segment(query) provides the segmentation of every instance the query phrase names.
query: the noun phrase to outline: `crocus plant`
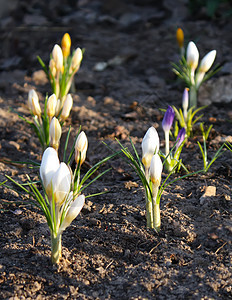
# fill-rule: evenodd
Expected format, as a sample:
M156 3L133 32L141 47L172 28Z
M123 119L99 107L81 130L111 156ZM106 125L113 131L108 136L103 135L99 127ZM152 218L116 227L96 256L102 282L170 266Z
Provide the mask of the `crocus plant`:
M211 51L205 55L199 65L199 52L196 45L193 41L189 41L186 51L186 58L183 54L178 66L177 64L172 64L174 73L184 81L190 91L190 100L189 107L197 107L197 96L198 90L202 83L207 80L212 76L220 69L216 66L213 70L209 71L214 62L216 55L216 50Z
M54 46L50 56L49 66L47 67L39 56L38 59L50 82L53 92L60 101L60 107L63 107L64 102L72 84L74 76L78 71L80 67L83 56L83 51L78 47L73 52L71 56L70 54L71 44L71 40L70 36L67 32L63 37L61 43L61 47L57 44Z
M206 107L207 106L203 106L196 109L193 108L195 107L189 107L189 88L185 88L183 93L182 102L182 110L180 107L179 110L174 106L172 106L172 107L175 112L176 119L178 120L179 126L178 126L177 122L175 125L175 129L174 133L175 137L176 137L179 131L179 127L181 128L185 128L187 137L190 137L192 133L194 124L200 120L203 116L203 114L196 116L197 113Z
M62 234L65 230L77 216L80 212L84 204L86 198L83 193L84 189L94 182L108 171L108 169L100 173L92 179L90 179L102 164L106 162L117 154L117 153L107 157L102 160L89 169L85 175L81 177L81 166L85 159L88 146L88 141L85 133L79 131L68 157L67 152L67 147L70 134L70 130L69 130L66 141L64 151L64 162L60 162L57 151L53 147L49 147L44 151L40 167L40 181L43 188L43 194L39 189L36 183L31 181L30 177L28 175L28 183L20 184L10 177L6 175L6 178L23 190L33 201L28 200L34 205L41 209L46 218L51 235L51 257L52 263L59 263L61 256L61 242ZM75 157L74 162L75 168L73 172L70 166L74 155ZM2 184L11 189L14 189L7 185L5 180ZM96 194L86 196L89 197L99 195L103 193L96 193Z
M28 106L32 116L33 120L31 121L20 115L19 114L20 118L27 122L32 128L38 137L42 147L43 152L49 145L53 147L57 150L59 146L60 139L62 131L62 127L65 121L68 117L70 113L71 109L73 105L73 100L70 94L67 95L64 102L62 107L60 100L53 94L49 97L45 98L44 108L43 113L40 106L38 95L35 90L31 89L28 94Z

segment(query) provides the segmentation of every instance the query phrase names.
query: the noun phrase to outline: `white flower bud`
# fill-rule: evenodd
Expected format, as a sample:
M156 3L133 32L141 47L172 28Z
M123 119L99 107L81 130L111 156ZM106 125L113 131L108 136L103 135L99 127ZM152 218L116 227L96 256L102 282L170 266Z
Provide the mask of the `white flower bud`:
M40 117L41 113L41 110L38 97L37 92L36 94L35 90L31 89L28 94L28 105L30 110L34 116L36 116Z
M213 50L211 51L203 57L203 58L200 63L199 70L199 72L204 72L204 73L208 72L208 71L211 67L215 59L216 55L216 50Z
M57 152L54 148L50 147L48 147L44 152L42 158L40 169L40 176L43 183L44 188L47 193L48 197L51 198L51 186L52 178L55 173L58 169L60 164Z
M147 131L142 141L142 161L146 169L148 169L150 166L151 160L154 153L158 153L159 149L159 143L160 145L158 133L154 127L150 127Z
M83 207L85 200L85 196L83 195L79 195L72 203L65 217L59 230L59 233L62 233L71 223L77 216L80 212ZM69 198L72 197L73 197L73 192L70 192Z
M53 49L52 54L52 56L54 60L57 71L62 71L63 67L63 55L62 50L60 46L56 44Z
M190 41L187 47L186 55L187 59L187 63L194 72L196 68L197 68L199 59L199 53L197 48L194 42Z
M83 56L82 51L80 48L77 48L75 51L75 52L72 58L71 67L72 73L75 69L75 72L77 72L80 66L80 64L82 60Z
M62 133L61 125L56 117L53 117L52 121L51 121L49 129L49 133L50 145L57 150L59 147L60 138Z
M152 157L151 161L150 170L150 174L151 180L154 186L159 186L161 182L161 176L163 168L163 165L159 155L157 154L156 154Z
M64 103L60 117L61 117L62 121L65 121L68 117L72 108L73 104L73 100L71 95L69 93L66 97L65 101L64 102Z
M48 98L47 105L47 114L49 117L50 118L54 117L54 116L56 112L57 99L55 94L53 94Z
M81 166L84 161L85 161L87 149L88 147L88 140L84 131L82 131L78 136L78 137L75 144L75 160L78 165L80 159L81 159L80 164Z

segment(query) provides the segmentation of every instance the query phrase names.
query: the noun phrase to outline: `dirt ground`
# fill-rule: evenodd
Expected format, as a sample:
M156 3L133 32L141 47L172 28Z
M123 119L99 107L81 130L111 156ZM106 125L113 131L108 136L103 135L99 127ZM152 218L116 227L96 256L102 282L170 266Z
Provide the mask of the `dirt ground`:
M224 5L218 9L214 18L208 18L204 7L191 14L187 7L187 1L115 0L50 1L45 4L35 0L29 3L21 0L11 13L0 20L0 41L1 45L0 62L0 183L4 180L5 173L20 182L26 181L26 173L38 180L38 170L12 163L6 163L5 160L19 161L32 160L40 162L42 153L40 145L32 130L17 116L17 112L29 117L27 106L28 89L35 88L42 103L46 94L51 94L50 86L40 70L37 55L48 63L50 53L55 43L59 44L64 33L70 32L73 50L78 46L85 49L84 59L75 81L74 106L70 117L63 128L64 139L68 126L72 125L72 139L81 124L89 139L88 162L93 164L110 154L103 141L115 149L119 149L115 137L129 147L129 134L141 155L141 141L147 129L152 125L157 128L161 141L161 149L164 149L164 136L161 125L163 113L159 109L172 105L180 107L184 85L174 77L170 62L178 62L178 49L175 38L175 31L179 26L184 29L186 41L195 40L199 49L201 58L212 49L217 49L216 63L222 64L222 69L208 82L202 85L199 95L199 105L208 104L202 119L207 125L214 124L208 144L210 158L227 138L231 142L232 130L232 20L224 15L231 8ZM28 205L25 195L0 187L0 299L199 299L232 299L232 251L231 244L232 230L231 205L232 189L232 152L226 151L212 166L207 174L196 175L176 182L166 189L161 199L161 230L159 234L146 228L144 192L136 174L119 158L111 161L104 167L112 167L111 171L86 190L86 195L107 190L107 194L87 199L83 210L63 234L63 254L60 266L53 266L50 261L50 234L44 218L40 211ZM203 164L196 140L203 141L197 126L183 151L182 159L191 172L200 170ZM208 186L216 186L216 194L202 201L201 197ZM97 71L100 62L111 62L103 71ZM164 171L162 180L167 176ZM18 200L23 200L25 204L21 204Z

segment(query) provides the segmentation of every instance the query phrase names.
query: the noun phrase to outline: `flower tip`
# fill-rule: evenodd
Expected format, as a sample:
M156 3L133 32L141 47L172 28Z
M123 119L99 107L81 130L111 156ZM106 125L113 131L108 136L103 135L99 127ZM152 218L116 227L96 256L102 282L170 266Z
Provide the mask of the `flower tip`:
M175 114L174 109L170 106L168 106L168 108L165 113L162 123L162 125L164 132L166 132L170 131L174 118Z
M176 37L179 48L183 48L184 44L184 34L183 30L179 27L178 29L177 27L176 36Z

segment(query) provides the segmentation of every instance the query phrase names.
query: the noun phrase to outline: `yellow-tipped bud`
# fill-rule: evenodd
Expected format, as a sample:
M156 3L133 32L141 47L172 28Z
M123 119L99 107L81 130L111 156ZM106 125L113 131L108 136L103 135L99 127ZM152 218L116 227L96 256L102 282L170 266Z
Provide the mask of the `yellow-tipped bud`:
M71 70L73 73L73 71L77 72L79 70L81 62L83 57L82 50L79 48L78 47L75 51L75 52L72 58L71 66Z
M41 113L41 110L38 97L37 92L36 94L35 90L31 89L28 94L28 105L30 110L34 116L36 116L40 117Z
M184 46L184 33L182 29L180 28L178 28L176 32L176 37L179 48L183 48Z
M50 124L49 130L50 146L51 146L55 149L58 150L60 141L60 139L62 132L61 126L57 118L55 117L54 116Z
M51 120L52 117L53 118L56 112L57 99L55 94L53 94L48 98L47 105L47 114Z
M62 121L65 121L68 117L72 108L73 104L73 100L71 95L69 93L66 97L65 101L64 102L64 103L60 117Z
M82 131L79 135L76 141L75 146L75 160L78 165L79 161L80 160L81 160L80 163L81 166L84 161L85 161L87 149L88 147L88 140L84 131Z
M150 168L150 175L152 183L156 186L156 187L160 185L161 181L161 176L163 168L163 165L159 155L158 154L154 154L152 158Z
M65 33L63 37L61 42L61 46L64 58L67 58L68 57L70 53L71 43L71 39L69 34L67 33Z
M55 66L57 71L62 71L63 67L63 54L60 46L56 44L53 49L52 54L53 60L54 58Z

